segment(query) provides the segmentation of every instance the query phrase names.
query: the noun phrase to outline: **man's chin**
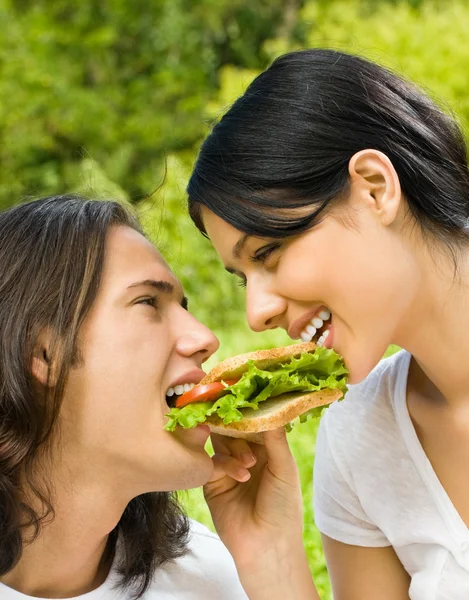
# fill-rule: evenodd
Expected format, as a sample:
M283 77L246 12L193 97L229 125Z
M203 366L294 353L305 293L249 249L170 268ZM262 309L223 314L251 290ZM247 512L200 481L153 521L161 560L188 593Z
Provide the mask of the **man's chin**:
M172 434L179 442L185 446L196 450L198 449L203 450L210 436L210 430L207 424L201 424L193 428L187 429L178 426Z
M204 452L204 456L197 457L196 459L192 459L191 464L188 463L188 470L187 475L182 482L178 485L177 490L188 490L201 487L207 483L211 479L214 469L213 463L209 455Z

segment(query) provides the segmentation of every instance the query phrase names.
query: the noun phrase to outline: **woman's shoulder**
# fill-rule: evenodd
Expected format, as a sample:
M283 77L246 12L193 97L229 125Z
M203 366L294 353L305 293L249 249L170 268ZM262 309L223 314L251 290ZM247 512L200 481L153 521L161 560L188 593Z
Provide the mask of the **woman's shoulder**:
M407 465L407 447L400 428L399 409L404 407L407 372L410 356L405 352L400 352L380 362L364 381L351 387L343 401L334 403L325 413L321 421L316 442L316 455L314 469L314 502L316 523L321 532L346 544L365 546L386 546L390 543L381 526L387 514L382 508L387 506L390 498L389 487L393 490L399 488L393 484L405 477L402 465Z
M321 422L321 428L331 432L329 439L343 446L349 441L356 445L357 439L363 441L369 437L375 439L383 431L389 431L396 423L396 406L405 390L410 355L404 351L400 351L380 361L367 378L358 384L350 385L344 399L331 405L325 412Z

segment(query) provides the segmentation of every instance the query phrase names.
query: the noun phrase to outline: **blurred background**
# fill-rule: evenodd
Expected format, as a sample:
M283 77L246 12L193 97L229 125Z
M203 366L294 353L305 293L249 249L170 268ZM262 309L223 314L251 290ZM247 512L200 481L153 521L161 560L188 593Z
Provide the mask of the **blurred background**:
M208 242L200 236L185 215L185 187L199 147L210 127L255 76L278 55L293 49L320 46L356 52L403 73L424 88L445 110L455 113L467 133L469 124L469 1L461 0L83 0L0 0L0 209L42 195L74 191L101 198L113 198L135 205L151 236L183 282L194 314L216 331L222 346L214 361L235 353L291 342L283 333L253 334L245 325L243 292L220 265ZM308 423L290 433L291 443L300 465L305 505L305 541L312 571L324 600L331 598L318 532L314 529L311 502L311 479L317 423ZM211 525L199 491L182 495L190 514Z

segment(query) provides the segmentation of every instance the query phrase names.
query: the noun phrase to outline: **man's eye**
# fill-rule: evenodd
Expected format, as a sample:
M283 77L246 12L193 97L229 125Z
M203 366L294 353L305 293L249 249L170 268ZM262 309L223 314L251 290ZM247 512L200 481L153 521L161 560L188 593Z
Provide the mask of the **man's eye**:
M282 246L282 242L274 242L257 250L255 254L250 258L251 262L258 263L264 263L268 258L272 254Z

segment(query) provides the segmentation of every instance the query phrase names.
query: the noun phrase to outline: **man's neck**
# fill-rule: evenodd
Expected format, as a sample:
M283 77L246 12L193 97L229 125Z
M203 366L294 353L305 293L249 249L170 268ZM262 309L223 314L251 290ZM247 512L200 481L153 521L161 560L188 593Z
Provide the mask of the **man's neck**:
M1 579L2 583L27 595L51 598L69 598L90 592L98 587L106 580L111 564L110 555L106 550L109 534L116 526L125 508L125 502L119 504L111 492L106 493L101 485L99 490L93 485L74 485L61 486L53 501L54 509L54 519L43 526L38 537L34 542L24 545L22 556L17 565Z

